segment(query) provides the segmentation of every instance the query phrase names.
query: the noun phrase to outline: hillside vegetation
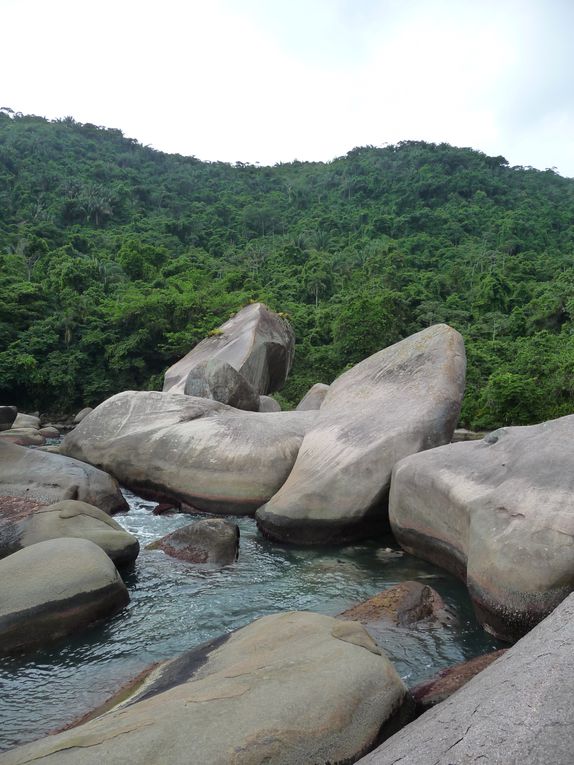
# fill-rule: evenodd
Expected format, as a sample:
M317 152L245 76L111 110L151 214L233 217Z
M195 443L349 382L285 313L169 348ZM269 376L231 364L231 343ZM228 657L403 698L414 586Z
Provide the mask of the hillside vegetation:
M509 166L505 159L447 145L406 142L384 148L362 147L328 163L295 162L271 167L206 162L156 151L114 131L65 119L57 122L0 111L0 402L56 413L93 405L119 390L161 387L162 371L249 300L262 300L291 319L298 341L294 371L281 396L283 405L293 404L313 382L329 382L343 369L379 349L433 323L447 322L464 334L468 357L468 384L461 423L474 428L535 422L574 412L574 182L551 171Z

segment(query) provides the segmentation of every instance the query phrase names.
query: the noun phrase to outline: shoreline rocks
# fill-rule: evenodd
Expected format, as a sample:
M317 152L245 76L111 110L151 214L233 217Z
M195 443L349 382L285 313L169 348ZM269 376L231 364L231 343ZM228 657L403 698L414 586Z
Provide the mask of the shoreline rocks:
M392 468L396 462L407 455L449 442L457 421L464 389L465 367L464 343L459 333L444 324L431 327L373 355L343 374L332 383L312 426L306 434L291 473L280 489L256 514L258 525L263 534L275 541L298 544L346 543L367 535L388 530L388 494Z

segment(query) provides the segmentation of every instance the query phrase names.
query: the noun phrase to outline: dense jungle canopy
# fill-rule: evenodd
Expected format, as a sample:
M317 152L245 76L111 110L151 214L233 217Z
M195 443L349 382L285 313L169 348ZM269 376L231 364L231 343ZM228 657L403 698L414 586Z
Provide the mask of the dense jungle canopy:
M506 160L469 149L410 141L382 148L360 147L328 163L296 162L269 167L201 161L193 157L165 154L125 137L121 131L77 123L71 118L55 121L0 110L0 402L52 413L69 413L124 389L161 388L163 370L250 300L261 300L290 318L297 337L296 361L289 382L278 397L284 406L293 405L314 382L330 382L342 370L383 347L435 322L447 322L464 334L468 358L468 384L460 423L475 429L536 422L574 412L574 181L547 170L508 166Z

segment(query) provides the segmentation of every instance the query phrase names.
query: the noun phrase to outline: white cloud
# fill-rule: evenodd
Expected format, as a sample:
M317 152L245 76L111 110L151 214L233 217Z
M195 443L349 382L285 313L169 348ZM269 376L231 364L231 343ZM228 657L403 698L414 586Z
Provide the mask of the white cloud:
M296 159L329 159L359 145L418 139L472 146L491 154L504 154L512 164L555 166L566 175L574 175L572 53L569 36L574 18L574 5L565 0L483 0L479 3L462 0L265 0L164 0L160 3L143 0L101 0L97 4L68 0L0 0L2 43L0 50L0 104L28 113L59 117L70 114L78 120L120 128L127 134L158 148L213 160L275 162Z

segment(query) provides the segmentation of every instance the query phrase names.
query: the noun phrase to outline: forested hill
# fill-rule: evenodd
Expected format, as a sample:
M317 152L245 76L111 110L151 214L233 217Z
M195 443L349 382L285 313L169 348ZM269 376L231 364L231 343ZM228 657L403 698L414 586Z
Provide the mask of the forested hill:
M123 136L121 132L66 120L54 122L0 111L0 402L56 413L94 404L122 389L159 387L163 370L245 303L257 299L290 316L298 341L295 366L282 401L294 403L314 381L330 382L344 367L430 324L445 321L465 336L469 365L462 423L473 428L534 422L574 412L574 182L552 172L509 166L505 159L451 146L406 142L384 148L360 147L329 163L291 163L270 167L206 162L156 151Z

